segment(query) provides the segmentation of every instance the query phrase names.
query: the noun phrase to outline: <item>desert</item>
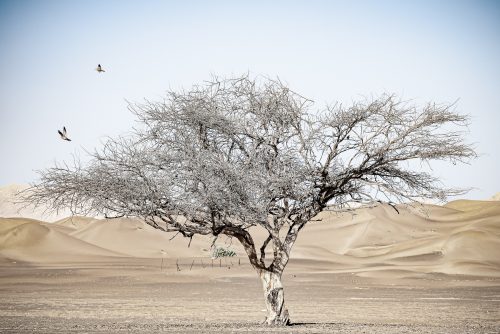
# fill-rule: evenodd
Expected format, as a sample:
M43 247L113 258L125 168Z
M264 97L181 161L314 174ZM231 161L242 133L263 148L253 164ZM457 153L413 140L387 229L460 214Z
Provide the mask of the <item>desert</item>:
M0 321L0 333L454 333L500 333L500 130L500 1L391 1L137 1L31 1L1 0L0 5Z
M496 200L479 201L459 200L442 205L399 206L399 213L387 204L346 213L324 212L308 225L299 237L283 279L286 302L291 314L292 325L282 328L262 326L265 308L258 278L242 248L235 240L221 238L214 244L235 251L236 257L212 258L210 238L194 237L188 248L189 239L159 231L137 219L108 219L72 216L63 218L40 213L38 217L27 218L17 215L11 193L4 188L0 224L0 286L2 298L0 303L1 333L66 333L71 332L104 333L120 332L225 333L252 332L297 333L497 333L500 329L500 202ZM24 188L11 184L10 190Z

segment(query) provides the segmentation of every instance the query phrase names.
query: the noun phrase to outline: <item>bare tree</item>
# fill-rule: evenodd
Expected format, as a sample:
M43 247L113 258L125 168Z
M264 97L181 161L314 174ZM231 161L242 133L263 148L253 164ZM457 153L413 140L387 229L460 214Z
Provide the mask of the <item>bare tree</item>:
M311 111L313 102L288 89L280 80L258 79L243 76L235 79L213 80L184 92L169 92L163 101L134 104L129 107L138 117L140 126L130 136L107 140L103 148L93 153L90 163L58 166L41 172L41 181L32 187L28 200L39 204L48 202L54 209L70 207L77 213L97 212L110 216L138 216L157 229L168 232L175 231L190 239L195 235L225 235L239 240L262 281L267 312L266 323L272 325L284 325L289 323L281 278L300 230L317 214L329 207L341 210L351 203L370 205L376 202L407 202L456 194L462 190L443 188L438 180L412 161L447 160L451 162L466 162L475 156L473 149L463 141L463 127L467 125L468 118L453 111L453 106L429 104L421 108L387 95L347 107L336 105L317 112ZM256 245L249 229L254 226L267 230L267 237L261 246ZM272 259L265 259L268 246L272 251Z

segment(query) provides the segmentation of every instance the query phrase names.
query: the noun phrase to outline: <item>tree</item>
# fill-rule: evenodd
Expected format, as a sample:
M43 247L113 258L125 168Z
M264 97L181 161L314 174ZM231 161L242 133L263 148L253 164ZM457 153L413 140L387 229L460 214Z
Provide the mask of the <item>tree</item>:
M137 115L140 126L127 136L108 140L101 149L93 152L89 163L75 162L74 166L60 165L40 172L40 182L32 187L29 200L38 204L45 202L55 209L69 207L78 213L98 212L110 216L137 216L160 231L177 232L188 238L198 235L224 235L236 238L242 244L251 263L262 281L267 309L266 323L270 325L285 325L289 323L281 279L299 232L316 215L330 206L339 211L353 203L368 205L381 201L391 203L436 198L443 199L462 190L442 188L439 180L411 161L447 160L451 162L466 162L475 156L473 149L464 142L462 130L469 118L454 112L453 106L432 104L419 108L392 95L386 95L347 107L338 104L316 112L312 111L313 102L288 89L280 80L252 78L246 75L234 79L214 80L182 92L169 91L164 101L130 105L129 109ZM254 226L264 229L268 235L262 245L256 245L249 229ZM266 250L269 246L274 257L266 260Z

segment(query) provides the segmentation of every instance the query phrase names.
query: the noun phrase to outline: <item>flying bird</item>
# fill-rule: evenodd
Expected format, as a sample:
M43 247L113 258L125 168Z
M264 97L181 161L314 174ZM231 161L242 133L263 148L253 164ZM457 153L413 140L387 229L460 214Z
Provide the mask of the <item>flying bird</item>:
M63 131L58 130L59 136L60 134L61 139L68 141L70 141L72 140L67 137L67 131L65 127L63 127Z
M105 69L104 71L99 63L96 69L97 72L102 73L100 72L105 72Z

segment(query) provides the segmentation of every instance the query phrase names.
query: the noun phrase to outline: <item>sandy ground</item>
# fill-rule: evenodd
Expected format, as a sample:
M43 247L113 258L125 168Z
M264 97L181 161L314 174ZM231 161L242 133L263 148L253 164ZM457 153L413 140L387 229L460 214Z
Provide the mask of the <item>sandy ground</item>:
M20 208L9 199L18 187L13 185L0 190L0 333L215 333L265 332L293 333L500 333L500 201L453 201L443 206L429 205L393 208L386 206L357 210L349 214L323 213L303 229L291 254L291 260L283 277L286 303L294 325L286 328L268 328L260 325L265 316L263 295L260 282L236 240L219 238L214 245L235 251L239 257L211 262L211 246L213 239L195 236L189 248L187 239L161 232L135 219L104 220L87 217L46 217L43 209ZM250 229L257 246L267 237L260 230Z
M17 263L2 263L0 274L0 333L110 333L129 332L154 333L158 332L189 333L215 332L224 333L254 332L297 333L500 333L500 280L493 278L439 275L398 279L383 279L360 277L350 274L321 273L305 274L307 265L299 261L293 261L284 276L286 301L294 325L286 328L269 328L259 325L264 318L264 306L260 283L248 264L243 262L239 266L234 258L230 270L223 262L223 267L194 265L190 271L190 263L180 263L181 272L177 271L175 262L164 263L162 271L158 259L130 259L121 261L38 267Z

